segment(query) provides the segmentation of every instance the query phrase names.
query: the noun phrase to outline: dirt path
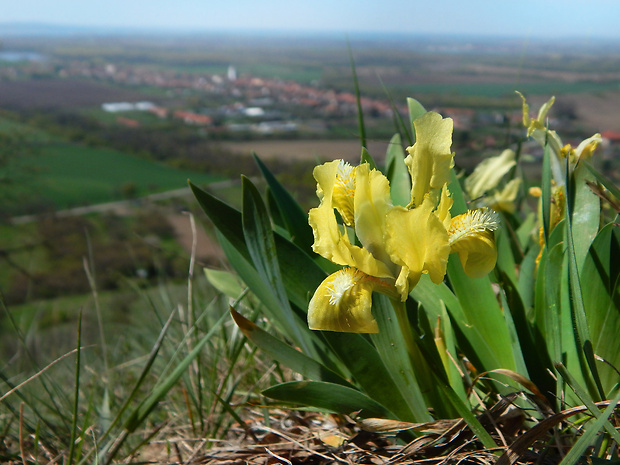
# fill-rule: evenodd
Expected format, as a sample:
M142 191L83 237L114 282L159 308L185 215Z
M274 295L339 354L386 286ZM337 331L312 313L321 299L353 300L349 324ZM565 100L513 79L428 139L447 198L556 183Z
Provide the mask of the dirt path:
M165 216L173 228L176 239L186 252L191 254L194 244L194 238L196 242L196 259L199 263L214 264L220 263L225 257L218 243L206 233L205 229L197 220L194 228L192 228L191 220L189 214L179 213L170 213Z

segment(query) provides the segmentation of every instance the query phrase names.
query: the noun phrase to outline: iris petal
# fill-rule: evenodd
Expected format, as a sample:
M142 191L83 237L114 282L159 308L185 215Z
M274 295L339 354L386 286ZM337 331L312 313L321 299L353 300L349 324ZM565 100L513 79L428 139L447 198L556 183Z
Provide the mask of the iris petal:
M465 181L465 187L471 199L476 199L491 189L495 188L499 183L501 179L510 169L516 165L516 155L513 150L507 149L497 156L488 158L477 165L473 172Z
M481 278L488 274L495 266L497 258L496 248L493 233L489 231L485 231L473 236L465 238L453 244L452 251L457 252L464 270L467 275L472 278Z
M333 195L338 169L339 160L326 163L315 168L314 175L317 182L317 193L321 201L319 207L311 209L309 213L309 223L313 230L314 238L313 251L339 265L356 267L371 276L391 278L393 274L386 264L374 257L370 251L351 243L346 231L338 224L334 210Z
M484 208L463 213L452 219L449 235L449 240L452 252L457 252L464 270L467 275L473 278L483 277L491 271L495 266L497 255L493 231L498 228L499 222L497 214L491 210Z
M388 266L391 266L390 258L385 250L385 222L387 213L392 207L389 181L382 173L376 170L370 170L368 164L363 164L358 167L355 197L355 232L360 242L364 248L371 252L373 256Z
M453 123L451 118L443 118L436 112L427 112L413 122L415 128L416 138L415 144L406 150L410 153L405 160L412 178L411 205L416 207L422 203L426 195L434 189L440 189L450 180L450 171L454 164L453 159L454 155L451 151Z
M375 280L361 272L352 268L344 268L329 276L320 284L310 302L308 312L308 324L310 329L315 330L362 333L378 333L377 323L371 313L372 293L375 286Z
M393 262L404 267L407 280L402 275L398 277L397 286L401 292L401 298L405 298L411 288L416 285L420 278L422 273L428 273L432 281L436 283L442 282L445 274L448 256L450 252L447 232L441 220L433 211L433 204L428 196L419 207L412 209L396 206L388 213L386 220L386 248Z

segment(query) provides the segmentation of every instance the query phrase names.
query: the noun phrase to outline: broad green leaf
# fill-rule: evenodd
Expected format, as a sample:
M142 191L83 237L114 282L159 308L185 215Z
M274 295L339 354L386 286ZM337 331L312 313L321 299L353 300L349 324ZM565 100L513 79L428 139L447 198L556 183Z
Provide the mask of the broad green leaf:
M277 312L282 324L287 330L287 334L309 354L310 347L300 328L291 308L281 275L271 223L266 208L258 191L248 178L243 177L243 200L242 223L244 237L254 266L265 284L272 292L280 307Z
M456 254L452 254L448 261L447 273L452 288L460 303L467 324L475 325L480 337L486 341L486 347L494 353L499 365L481 367L486 371L498 368L503 368L518 371L512 349L512 341L516 336L510 334L502 310L499 305L488 277L480 278L471 278L466 275ZM483 349L476 346L476 350Z
M564 258L563 227L561 222L552 233L548 245L544 248L536 274L534 308L534 328L533 333L536 343L536 347L540 350L546 350L549 358L554 362L561 361L566 347L570 347L563 337L570 328L564 328L562 324L567 322L562 313L562 282L565 275L563 271ZM557 386L556 390L561 393L561 387ZM537 379L532 379L533 383L538 384ZM546 396L549 392L543 392Z
M512 283L517 283L516 265L511 246L509 234L504 221L502 223L499 229L495 234L498 259L496 266L509 277Z
M309 225L307 212L304 211L299 204L281 184L258 157L253 155L263 175L269 186L284 222L294 243L308 253L312 251L312 245L314 240L311 227Z
M249 320L245 318L231 307L231 313L236 324L247 338L260 348L262 352L296 372L307 378L318 381L323 381L338 384L354 388L351 384L339 375L318 362L297 350L268 333Z
M584 164L578 164L573 173L572 179L570 184L573 189L573 193L574 200L572 204L571 226L577 269L580 271L591 244L599 231L600 221L600 210L601 204L600 199L590 188L586 182L593 180L593 176Z
M521 262L519 270L519 274L517 284L520 297L526 310L534 307L534 299L536 284L536 258L538 254L538 247L536 246L530 248Z
M325 272L305 253L297 246L276 233L274 237L277 251L277 256L280 269L284 271L282 276L289 299L300 308L305 309L311 297L310 293L314 291L326 276ZM193 192L204 211L217 229L230 245L236 249L246 262L251 262L250 255L244 237L240 211L231 207L215 197L190 183Z
M437 379L454 391L451 386L449 373L452 368L457 369L445 350L444 338L438 336L437 329L437 322L431 323L427 313L418 305L413 305L413 301L407 301L407 318L403 318L403 322L409 325L412 329L411 333L417 348L410 357L421 388L427 399L426 404L432 408L435 417L450 418L458 416L457 410L453 409L454 405L447 403L444 393L436 388ZM456 372L463 396L459 399L465 405L469 405L460 374ZM444 306L443 311L443 316L448 321L450 321ZM456 350L451 353L456 355Z
M424 108L422 104L415 99L411 98L407 98L407 104L409 112L409 119L411 124L412 122L426 113L426 109ZM412 133L415 139L415 129Z
M505 312L506 323L510 329L509 333L518 335L518 341L513 341L513 351L518 368L518 373L528 378L537 386L539 390L549 396L555 392L555 382L548 369L551 365L551 360L545 350L545 346L538 343L527 315L525 307L515 284L506 273L500 272L499 278L503 292L500 296L503 308L509 308L510 312Z
M304 315L299 312L291 312L291 307L282 308L280 301L272 288L266 285L265 281L247 258L242 255L221 233L218 233L218 240L228 260L243 281L262 303L271 322L278 330L292 338L299 338L305 340L302 345L296 340L294 341L306 350L306 354L312 356L316 354L310 342L314 338L307 326Z
M487 371L497 368L503 368L518 371L514 354L512 348L512 341L517 339L516 334L509 332L502 310L499 306L489 278L470 278L464 272L457 255L452 253L448 262L447 274L451 287L459 302L459 307L445 303L458 328L463 328L465 334L472 335L472 331L465 328L475 326L475 341L469 339L472 348L478 355L476 359L487 362L482 366L477 368ZM451 212L453 216L467 211L467 205L464 194L454 169L449 186L453 201L453 206ZM493 353L493 357L485 356L484 351L489 351ZM460 308L460 313L455 313Z
M546 367L542 362L543 358L536 352L533 337L525 306L517 285L516 264L514 258L509 235L505 221L495 234L498 256L496 268L499 283L503 291L500 295L502 308L510 310L504 312L506 322L511 338L517 336L517 340L512 340L513 351L518 372L524 376L533 377L532 370L546 377L547 372ZM530 351L531 358L525 353Z
M322 332L324 339L350 373L352 378L368 396L385 406L400 419L412 419L414 416L406 399L400 391L376 349L363 334L350 333Z
M363 418L375 417L396 419L395 415L390 412L383 406L357 390L337 384L314 381L295 381L274 386L263 391L263 395L276 400L302 405L310 406L329 411L348 415L355 414Z
M583 374L589 385L595 383L599 401L605 399L605 394L600 379L597 368L583 300L583 293L579 271L582 254L581 248L589 248L592 239L589 238L591 220L589 220L590 212L577 211L577 207L584 208L578 203L580 198L579 191L585 186L577 185L578 179L574 176L567 176L568 181L567 188L566 234L568 271L568 287L570 295L569 303L574 327L574 333L579 348L589 368L589 373L584 369ZM576 218L580 221L578 229L573 228L573 222ZM599 207L596 207L596 229L598 229L598 223ZM591 395L596 395L593 385ZM587 206L589 200L582 200ZM575 241L581 249L576 248Z
M620 190L614 184L612 180L605 176L597 170L588 162L579 162L581 163L588 168L588 169L603 186L618 200L620 200Z
M438 321L444 341L446 353L446 357L444 362L447 366L446 371L450 386L458 396L465 406L469 406L469 403L460 371L459 367L456 364L458 359L457 342L456 336L453 328L452 323L444 303L441 302L443 308Z
M620 231L613 224L609 224L601 230L594 241L585 260L581 275L583 281L588 283L582 287L583 300L592 341L594 352L608 363L598 365L603 387L609 397L611 389L618 383L618 374L613 367L620 368L620 310Z
M371 170L376 168L376 164L373 158L366 148L362 147L361 149L360 164L364 163L368 163Z
M390 182L390 190L392 202L396 205L406 206L409 202L411 198L411 178L406 165L404 162L405 156L400 135L396 133L390 141L386 154L385 167L385 173Z
M587 386L591 393L596 393L596 387L590 374L587 362L584 356L583 346L580 344L575 324L572 298L569 280L569 269L566 242L553 248L562 248L560 282L560 289L557 309L558 315L560 338L560 357L553 362L561 361L574 376L579 384ZM564 378L559 378L557 395L562 397L564 402L568 405L577 405L579 401L574 392L564 385ZM551 238L552 242L556 231L554 230Z
M277 233L281 235L288 240L293 240L287 228L285 220L282 216L273 193L269 186L268 186L265 193L265 200L269 214L273 223L273 228Z
M427 275L423 275L417 285L411 292L411 296L421 304L431 320L441 317L445 305L452 320L452 325L458 342L458 346L479 371L488 371L486 367L501 367L501 362L487 340L483 338L475 322L469 320L456 296L445 284L434 284Z
M414 333L416 338L415 342L425 360L430 364L430 371L424 374L424 367L418 367L415 353L410 355L413 365L422 370L422 376L428 377L424 382L423 388L432 390L432 394L426 393L430 400L435 416L443 418L462 418L477 437L487 448L497 447L492 438L473 414L467 400L459 396L451 386L442 363L441 357L437 350L437 346L431 337L431 326L424 313L418 313L418 331ZM401 322L408 323L405 319ZM411 308L409 313L415 309Z
M373 312L379 327L379 333L370 335L372 340L394 382L403 396L407 401L413 417L411 420L403 418L400 419L417 422L424 422L432 420L425 400L432 394L429 387L429 382L432 386L432 379L428 366L419 352L417 345L414 340L404 308L397 309L392 306L386 296L378 295L373 298Z
M241 219L241 213L236 209L228 205L190 182L189 184L193 193L203 210L214 225L227 239L236 249L248 259L250 258L243 234Z
M204 268L205 275L209 283L219 292L233 299L237 299L242 294L244 289L236 275L230 272L226 271Z

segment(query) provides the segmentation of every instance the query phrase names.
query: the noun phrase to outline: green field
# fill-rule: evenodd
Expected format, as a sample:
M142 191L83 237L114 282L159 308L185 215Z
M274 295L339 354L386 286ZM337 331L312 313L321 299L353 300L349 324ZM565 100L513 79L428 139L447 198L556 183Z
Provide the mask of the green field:
M13 171L25 168L29 174L16 188L22 193L44 198L59 209L119 200L128 197L128 192L133 197L187 187L187 180L191 178L194 183L201 184L209 183L221 178L212 175L174 169L167 166L109 149L88 147L64 142L39 145L35 154L29 154L19 160L19 167L11 166Z

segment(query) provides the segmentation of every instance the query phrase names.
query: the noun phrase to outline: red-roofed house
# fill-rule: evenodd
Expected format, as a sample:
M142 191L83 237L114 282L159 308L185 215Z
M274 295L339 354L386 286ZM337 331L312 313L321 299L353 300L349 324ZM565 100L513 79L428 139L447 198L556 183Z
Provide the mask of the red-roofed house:
M186 124L199 125L207 126L212 124L213 122L212 118L206 115L202 115L190 112L182 111L174 111L174 117L183 120Z

